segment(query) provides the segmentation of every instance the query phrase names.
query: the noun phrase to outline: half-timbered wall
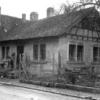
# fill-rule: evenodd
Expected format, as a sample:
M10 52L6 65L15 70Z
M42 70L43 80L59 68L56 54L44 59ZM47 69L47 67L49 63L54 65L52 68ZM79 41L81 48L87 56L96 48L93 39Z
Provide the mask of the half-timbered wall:
M65 67L70 69L74 69L78 67L89 66L93 65L93 67L94 65L96 69L99 73L100 69L99 67L100 65L100 60L96 61L98 62L93 61L94 57L93 59L94 55L93 57L93 48L96 47L100 47L100 43L96 41L91 39L92 38L87 39L86 37L82 36L81 38L77 36L65 35L67 36L62 36L59 41L59 50L61 54L62 62L62 67ZM69 46L72 45L74 45L76 47L75 54L76 52L75 56L75 60L70 60L70 52L72 52L68 50L70 50ZM78 46L81 46L79 45L83 46L83 60L78 60L78 55L76 54L80 53L78 51Z

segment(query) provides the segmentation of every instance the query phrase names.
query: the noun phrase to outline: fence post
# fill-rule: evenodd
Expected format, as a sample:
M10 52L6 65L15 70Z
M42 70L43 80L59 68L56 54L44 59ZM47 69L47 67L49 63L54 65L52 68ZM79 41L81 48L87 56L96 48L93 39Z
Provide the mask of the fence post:
M58 54L58 76L57 74L59 80L60 73L61 75L60 69L61 71L61 56L59 51Z
M55 63L54 52L52 58L52 64L53 68L52 72L53 70L53 76L55 72L54 70L55 64L54 66Z

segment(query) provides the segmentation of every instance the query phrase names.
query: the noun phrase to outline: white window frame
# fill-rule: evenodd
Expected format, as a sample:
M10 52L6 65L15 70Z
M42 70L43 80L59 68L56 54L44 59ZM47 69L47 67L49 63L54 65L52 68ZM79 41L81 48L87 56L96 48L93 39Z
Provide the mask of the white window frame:
M68 56L68 60L71 62L83 62L84 60L84 44L82 43L76 43L70 42L69 41L68 46L73 45L75 45L76 49L75 47L75 60L70 61L72 60L70 60L70 55L69 55ZM78 46L83 46L83 55L82 53L83 57L82 55L82 60L78 60L78 56L77 58L78 53L77 50L78 50ZM68 48L68 54L69 54L69 47Z
M33 60L36 61L45 61L46 59L46 43L34 43L33 46ZM42 44L45 45L45 59L41 59L41 53L40 55L41 50L40 52L40 47ZM38 56L36 60L34 57L34 45L37 45L38 46L38 50L37 53L38 51Z

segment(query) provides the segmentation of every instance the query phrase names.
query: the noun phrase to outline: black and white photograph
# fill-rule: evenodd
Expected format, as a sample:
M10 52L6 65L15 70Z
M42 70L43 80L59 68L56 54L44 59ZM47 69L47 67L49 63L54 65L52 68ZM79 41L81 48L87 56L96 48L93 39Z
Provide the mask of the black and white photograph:
M100 0L0 0L0 100L100 100Z

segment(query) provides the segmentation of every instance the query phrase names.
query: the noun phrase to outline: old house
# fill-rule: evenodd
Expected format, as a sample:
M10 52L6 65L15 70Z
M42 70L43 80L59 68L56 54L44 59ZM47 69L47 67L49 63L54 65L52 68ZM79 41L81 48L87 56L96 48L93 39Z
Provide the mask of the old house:
M36 13L31 13L31 19L30 21L26 21L25 17L26 17L24 13L22 19L20 19L8 16L2 15L0 13L0 58L1 60L6 58L9 56L13 53L15 53L17 59L24 54L28 56L32 63L30 68L29 66L29 69L32 74L57 73L59 65L59 59L60 57L61 67L62 69L66 68L73 69L91 64L95 66L96 71L100 72L100 39L99 41L100 21L99 14L95 8L86 8L88 9L84 9L68 14L64 14L51 17L48 17L44 19L38 20L38 14ZM52 14L47 14L50 15Z

